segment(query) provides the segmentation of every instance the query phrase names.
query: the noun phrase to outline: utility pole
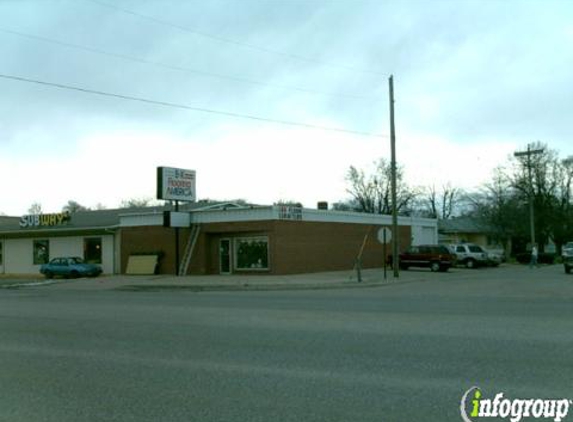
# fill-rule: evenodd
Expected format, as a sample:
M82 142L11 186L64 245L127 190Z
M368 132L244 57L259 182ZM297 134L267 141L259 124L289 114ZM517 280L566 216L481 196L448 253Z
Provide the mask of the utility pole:
M536 242L535 235L535 229L534 206L534 191L532 175L532 171L531 156L534 155L540 154L544 152L544 148L532 150L530 144L527 145L527 151L517 152L513 153L515 157L527 157L526 162L528 172L529 192L530 223L530 231L531 247L533 248Z
M392 253L393 273L395 278L399 278L399 271L398 234L397 203L396 169L395 133L394 112L394 99L393 76L392 74L389 78L390 110L390 123L391 145L391 188L392 210Z

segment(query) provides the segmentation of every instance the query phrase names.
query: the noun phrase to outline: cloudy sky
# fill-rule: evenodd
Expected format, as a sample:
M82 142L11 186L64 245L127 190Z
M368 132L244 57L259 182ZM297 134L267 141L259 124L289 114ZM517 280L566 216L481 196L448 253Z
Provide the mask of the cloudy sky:
M573 153L573 1L319 0L0 0L0 214L24 215L32 203L39 202L45 212L59 211L69 199L94 208L98 204L114 208L124 199L155 197L155 167L170 166L197 170L198 198L228 199L241 198L264 204L293 199L313 208L319 200L335 201L347 198L345 175L350 164L367 169L375 159L390 156L388 94L388 76L395 75L397 157L411 185L439 186L448 183L471 190L488 179L493 167L504 162L511 153L538 139L567 156ZM129 100L118 96L141 99L149 102Z

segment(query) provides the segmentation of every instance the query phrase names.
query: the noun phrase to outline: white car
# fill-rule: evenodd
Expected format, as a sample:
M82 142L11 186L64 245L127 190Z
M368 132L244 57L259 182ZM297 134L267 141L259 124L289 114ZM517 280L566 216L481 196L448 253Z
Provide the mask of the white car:
M481 246L469 243L464 243L460 244L454 244L449 246L450 250L456 255L458 265L463 265L467 268L475 268L479 266L498 266L502 261L501 255L495 254L490 254L484 250Z
M565 273L569 274L573 268L573 242L567 242L562 248L562 259L564 266Z
M498 265L506 261L505 253L503 249L486 249L487 254L489 259L493 265Z
M562 246L562 257L573 255L573 242L568 242Z

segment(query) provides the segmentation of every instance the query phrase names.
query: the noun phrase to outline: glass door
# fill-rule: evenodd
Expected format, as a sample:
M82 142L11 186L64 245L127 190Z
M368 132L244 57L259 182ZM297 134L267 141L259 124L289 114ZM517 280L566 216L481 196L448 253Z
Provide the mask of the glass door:
M231 243L230 239L220 239L219 255L220 265L220 274L231 274Z

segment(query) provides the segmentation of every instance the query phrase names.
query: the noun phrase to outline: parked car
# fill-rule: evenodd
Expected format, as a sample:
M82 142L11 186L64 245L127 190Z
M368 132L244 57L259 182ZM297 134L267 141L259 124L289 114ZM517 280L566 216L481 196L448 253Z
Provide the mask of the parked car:
M500 262L498 263L503 263L507 261L507 256L506 258L505 250L502 248L487 248L485 250L488 255L489 256L494 260Z
M562 246L562 257L566 257L564 256L569 255L573 254L573 242L568 242Z
M468 243L450 245L450 250L457 256L457 263L469 268L475 268L479 266L498 266L502 261L502 257L497 254L489 254L479 245Z
M71 277L75 278L84 276L95 277L101 274L102 270L101 266L94 264L85 263L82 258L76 257L57 257L59 258L54 258L47 264L42 265L40 268L40 273L44 274L48 278L52 278L55 276Z
M399 255L399 265L401 269L406 270L410 267L429 267L433 272L440 271L448 271L450 267L452 267L455 261L455 256L451 254L447 247L440 245L419 245L417 246L412 246L404 252Z
M573 267L573 242L569 242L563 246L562 251L562 259L564 266L565 273L569 274L571 271Z

